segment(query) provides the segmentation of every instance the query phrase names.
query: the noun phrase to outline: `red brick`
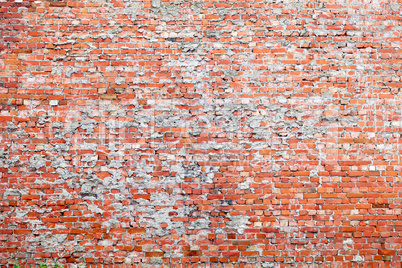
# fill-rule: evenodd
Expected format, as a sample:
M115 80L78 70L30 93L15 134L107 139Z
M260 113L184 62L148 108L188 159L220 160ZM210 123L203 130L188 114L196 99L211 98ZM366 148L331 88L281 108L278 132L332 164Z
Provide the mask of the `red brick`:
M146 252L145 255L147 257L163 257L164 255L164 253L162 252Z
M67 3L65 2L50 2L50 7L63 7L67 6Z
M391 250L379 249L378 252L379 255L394 255L396 254L396 250Z

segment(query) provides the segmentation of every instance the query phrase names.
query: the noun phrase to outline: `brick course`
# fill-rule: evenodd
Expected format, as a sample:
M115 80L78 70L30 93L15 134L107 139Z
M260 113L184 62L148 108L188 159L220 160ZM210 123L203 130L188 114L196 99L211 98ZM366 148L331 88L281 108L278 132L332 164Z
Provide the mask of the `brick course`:
M402 0L310 1L302 0L244 1L120 0L40 1L12 0L0 4L0 266L18 263L28 267L40 262L94 266L126 267L400 267L402 251L402 106L401 57Z

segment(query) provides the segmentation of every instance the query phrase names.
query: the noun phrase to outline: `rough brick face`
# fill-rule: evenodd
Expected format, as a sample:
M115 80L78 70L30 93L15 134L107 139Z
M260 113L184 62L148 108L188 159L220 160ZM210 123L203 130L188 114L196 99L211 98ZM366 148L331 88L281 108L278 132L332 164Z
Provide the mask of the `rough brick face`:
M0 4L0 265L13 264L32 265L40 261L74 265L121 267L344 267L400 267L402 252L402 99L401 64L402 4L401 0L311 1L304 0L224 1L141 0L21 1L10 0Z

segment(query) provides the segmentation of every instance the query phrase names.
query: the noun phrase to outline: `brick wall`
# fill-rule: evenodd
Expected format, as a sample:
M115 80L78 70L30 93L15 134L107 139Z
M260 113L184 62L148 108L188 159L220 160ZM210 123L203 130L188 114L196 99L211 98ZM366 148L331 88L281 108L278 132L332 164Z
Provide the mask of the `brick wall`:
M40 261L82 266L135 267L358 267L399 267L402 251L402 95L401 68L402 0L313 0L208 1L156 0L119 0L45 1L11 0L0 3L0 266L18 263L32 266Z

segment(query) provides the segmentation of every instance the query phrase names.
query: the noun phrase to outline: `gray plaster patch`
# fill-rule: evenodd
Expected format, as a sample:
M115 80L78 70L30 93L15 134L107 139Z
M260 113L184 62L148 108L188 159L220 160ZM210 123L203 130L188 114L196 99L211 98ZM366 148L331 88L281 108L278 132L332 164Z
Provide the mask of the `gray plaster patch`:
M347 240L343 241L343 248L344 250L348 250L352 249L352 245L354 244L352 239L348 238L350 239L345 239Z
M399 11L400 7L400 5L396 3L390 3L390 7L392 11L397 12Z
M161 0L152 0L152 7L156 8L160 8L161 4Z
M26 195L28 193L28 189L15 189L9 188L8 190L7 188L4 194L4 198L7 199L7 196L10 195Z
M30 166L34 168L38 169L42 167L46 166L46 161L41 155L37 154L36 154L32 156L31 156L29 160Z
M1 150L0 151L0 159L4 159L8 158L9 153L7 151Z
M359 255L355 255L354 257L353 255L353 261L356 262L363 262L364 260L364 258L363 257Z
M261 267L264 268L270 268L279 267L279 264L272 262L265 262L261 264Z
M203 218L201 219L197 219L196 221L192 222L191 223L190 227L187 228L191 229L208 229L210 224L210 220L206 219L207 218Z
M244 233L244 229L246 229L248 224L250 224L249 219L251 217L246 216L238 215L236 216L234 216L230 217L230 221L226 223L226 224L228 228L232 228L237 230L239 234L243 234Z

